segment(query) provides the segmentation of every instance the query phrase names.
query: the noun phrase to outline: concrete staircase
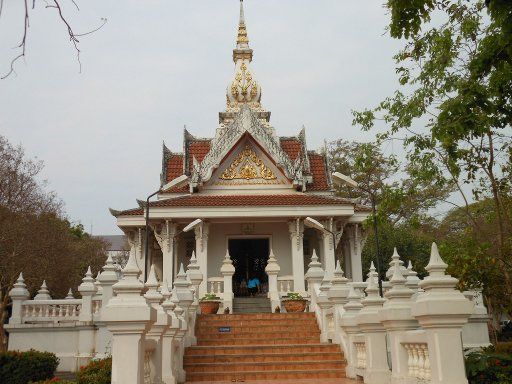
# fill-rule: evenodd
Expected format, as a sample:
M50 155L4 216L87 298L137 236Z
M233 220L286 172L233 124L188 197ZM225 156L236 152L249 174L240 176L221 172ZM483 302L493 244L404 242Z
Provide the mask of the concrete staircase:
M207 381L212 382L218 381L237 382L253 380L270 381L308 379L316 380L341 378L345 377L345 361L338 345L320 343L319 338L320 333L313 313L283 313L279 314L259 313L257 314L199 315L196 326L197 346L188 347L185 352L184 365L187 375L187 383Z
M235 297L233 301L233 313L271 313L271 308L269 299L265 297Z

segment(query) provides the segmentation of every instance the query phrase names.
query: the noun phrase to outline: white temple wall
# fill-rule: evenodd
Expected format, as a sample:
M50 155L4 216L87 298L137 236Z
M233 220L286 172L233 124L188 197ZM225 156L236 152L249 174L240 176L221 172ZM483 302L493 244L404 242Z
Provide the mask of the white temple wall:
M270 240L270 247L273 251L281 268L280 275L292 275L291 242L287 222L255 222L253 230L246 234L242 233L242 223L214 223L210 224L210 230L208 242L208 277L213 277L220 276L220 269L222 264L222 260L225 256L230 238L245 238L268 237Z
M77 371L80 365L87 363L88 360L80 361L78 357L79 351L79 328L73 325L68 326L58 325L49 325L45 327L40 325L34 325L32 330L30 326L22 325L19 330L15 329L9 329L9 342L8 349L12 350L27 351L31 349L55 353L59 360L58 371Z

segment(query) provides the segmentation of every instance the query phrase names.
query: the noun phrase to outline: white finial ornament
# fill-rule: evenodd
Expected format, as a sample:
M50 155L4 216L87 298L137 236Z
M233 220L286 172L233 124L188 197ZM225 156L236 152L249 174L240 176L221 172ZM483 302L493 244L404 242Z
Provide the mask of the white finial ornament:
M52 299L50 294L45 280L43 280L43 282L40 289L39 289L37 294L34 298L34 300L50 300Z

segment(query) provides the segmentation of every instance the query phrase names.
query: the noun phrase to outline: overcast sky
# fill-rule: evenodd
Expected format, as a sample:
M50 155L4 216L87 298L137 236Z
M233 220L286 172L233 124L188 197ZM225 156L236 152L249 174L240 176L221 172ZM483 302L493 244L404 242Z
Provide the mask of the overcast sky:
M64 26L59 21L53 9L44 9L42 1L37 0L38 6L31 14L26 60L16 64L17 75L0 82L0 133L14 144L23 144L29 157L36 157L45 161L44 177L64 201L69 219L83 223L88 231L93 224L93 234L120 234L107 208L124 209L136 206L135 198L143 198L159 187L162 140L171 150L181 151L184 124L195 136L212 137L218 124L218 112L225 108L225 90L233 75L232 50L235 44L239 6L238 0L148 0L140 1L79 0L80 12L70 6L71 1L61 0L78 34L99 25L101 17L109 20L100 31L81 39L82 74ZM262 105L273 113L271 120L279 135L295 135L305 124L309 149L318 149L326 139L372 140L374 133L363 133L351 125L351 110L375 105L397 88L392 57L401 45L384 34L389 17L380 0L245 0L246 20L251 46L254 50L253 71L263 90ZM22 32L23 15L20 1L6 0L0 25L0 73L5 73Z

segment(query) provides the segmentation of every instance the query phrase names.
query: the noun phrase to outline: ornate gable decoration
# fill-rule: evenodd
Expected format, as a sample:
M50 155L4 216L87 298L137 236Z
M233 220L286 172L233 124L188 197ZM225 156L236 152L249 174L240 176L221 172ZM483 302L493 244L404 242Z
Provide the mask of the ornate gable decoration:
M275 180L277 178L273 171L264 164L263 162L247 144L245 147L225 171L221 174L220 179L227 180L243 179L248 180L258 179L269 180Z
M250 133L253 138L270 154L275 162L282 167L287 177L292 180L296 180L297 171L287 155L282 149L279 143L262 124L247 105L243 105L240 112L233 122L226 129L222 135L212 141L210 151L205 157L201 163L196 175L191 178L199 183L207 182L211 177L214 170L219 167L221 161L242 136L246 132Z

